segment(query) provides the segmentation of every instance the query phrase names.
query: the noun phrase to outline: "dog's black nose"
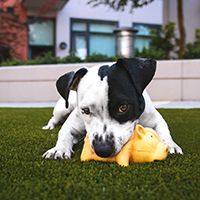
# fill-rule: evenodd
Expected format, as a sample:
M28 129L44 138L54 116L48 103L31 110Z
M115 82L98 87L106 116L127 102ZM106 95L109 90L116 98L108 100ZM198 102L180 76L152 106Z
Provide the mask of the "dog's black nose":
M97 155L101 157L109 157L113 154L114 150L114 147L107 143L104 143L100 144L96 144L92 146L94 146L94 150Z
M97 137L95 137L95 140L93 142L93 147L96 154L101 157L109 157L113 154L115 149L114 145L114 141L107 138L105 141L102 141L102 139Z

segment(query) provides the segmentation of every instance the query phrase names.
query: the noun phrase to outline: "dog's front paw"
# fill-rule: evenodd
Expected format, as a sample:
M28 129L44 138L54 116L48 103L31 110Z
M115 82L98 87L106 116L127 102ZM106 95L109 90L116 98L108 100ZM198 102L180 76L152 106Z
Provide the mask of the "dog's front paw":
M48 125L43 126L42 129L45 130L50 130L54 129L57 123L57 120L56 122L54 115L49 121L47 124Z
M166 143L168 146L170 155L171 154L183 154L183 152L181 148L182 147L180 147L173 141L169 141L171 142L163 142Z
M42 157L46 159L70 159L71 157L71 151L66 149L54 147L50 149L43 154Z
M52 130L56 127L55 126L54 124L48 124L44 126L41 128L44 130Z

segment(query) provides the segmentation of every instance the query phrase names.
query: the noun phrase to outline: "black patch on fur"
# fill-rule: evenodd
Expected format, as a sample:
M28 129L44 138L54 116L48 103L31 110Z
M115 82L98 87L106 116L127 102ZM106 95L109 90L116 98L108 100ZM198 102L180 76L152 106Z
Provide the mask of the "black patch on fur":
M70 90L76 90L79 83L82 77L86 74L88 70L86 68L82 68L77 71L78 72L72 72L74 71L65 74L58 79L56 83L56 86L59 93L65 100L66 102L66 108L68 108L68 99Z
M105 124L104 123L103 129L103 133L105 133L107 129L107 125Z
M85 136L86 135L86 131L84 130L81 132L79 132L74 129L72 131L71 129L71 134L76 141L77 139L77 142L82 140Z
M75 74L76 73L72 71L72 72L67 73L60 77L59 78L56 83L57 90L62 97L66 100L66 109L68 106L68 97L70 88L73 78Z
M104 77L108 75L109 66L108 65L104 65L100 67L98 73L99 77L100 75L101 81L105 78Z
M145 88L154 76L156 63L153 59L139 59L135 58L133 59L119 59L116 64L110 67L108 78L108 84L109 88L108 95L109 100L108 101L108 107L110 116L115 119L120 123L124 123L131 120L132 121L138 119L143 112L145 107L145 102L142 93ZM118 112L118 107L123 104L128 104L128 110L123 113Z
M107 141L114 144L114 136L112 132L110 134L106 136L106 141Z
M116 64L118 67L122 67L127 70L138 93L141 94L142 94L143 91L152 79L155 73L156 69L156 61L153 59L137 58L134 58L130 59L119 59Z
M91 104L90 106L92 113L90 114L94 114L92 115L100 117L101 121L103 119L102 116L102 112L101 108L97 107L95 104Z
M80 141L81 140L83 136L82 135L75 131L71 131L71 134L75 140Z

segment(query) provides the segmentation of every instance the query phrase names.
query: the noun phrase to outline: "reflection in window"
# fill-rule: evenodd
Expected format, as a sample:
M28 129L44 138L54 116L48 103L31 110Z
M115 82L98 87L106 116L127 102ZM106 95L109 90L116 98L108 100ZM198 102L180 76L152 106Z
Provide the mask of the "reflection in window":
M115 55L115 38L113 36L101 35L91 35L89 39L89 55L91 55L95 53L103 54L111 57Z
M151 40L150 38L138 37L136 37L134 41L134 48L141 52L144 48L148 49L150 44Z
M81 36L77 35L76 37L75 35L75 43L76 55L77 55L82 59L84 59L87 55L86 39L86 38L85 36Z
M137 31L136 35L143 36L150 36L151 32L151 27L148 26L150 25L143 25L137 24L139 25L135 25L134 27L138 32Z
M39 20L32 23L30 23L29 26L29 58L34 58L42 54L42 53L50 51L53 55L54 53L54 21L52 20Z
M89 31L91 32L104 33L111 33L112 35L114 28L115 30L116 26L112 24L97 24L91 23L89 27Z
M151 33L154 29L154 31L159 31L161 29L161 25L144 24L134 23L133 27L138 31L135 35L134 42L134 48L141 52L144 48L149 48L151 40Z
M86 23L76 22L75 21L72 25L72 31L86 31L87 30L86 27Z
M72 32L71 36L72 38L72 42L71 46L72 48L72 52L77 56L83 59L88 55L91 55L95 53L98 54L103 54L109 56L114 56L116 52L115 47L115 37L113 33L113 30L117 27L117 23L110 22L88 21L83 20L79 21L75 20L72 20Z

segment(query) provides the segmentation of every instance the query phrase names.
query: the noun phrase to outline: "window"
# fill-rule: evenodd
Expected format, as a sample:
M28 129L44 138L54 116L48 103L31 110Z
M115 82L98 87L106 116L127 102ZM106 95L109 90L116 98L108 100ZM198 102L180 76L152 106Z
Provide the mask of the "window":
M135 35L134 42L134 48L138 50L138 51L142 51L144 48L148 48L150 44L151 40L150 35L151 37L151 31L154 30L159 31L161 29L161 25L145 24L135 23L133 25L134 29L135 29L138 31Z
M54 54L54 48L55 44L54 39L55 38L54 33L55 35L54 26L54 21L52 20L48 20L48 19L46 20L39 20L32 23L29 23L29 58L34 58L40 55L45 52L52 52L53 56Z
M75 55L83 59L87 56L95 53L99 54L103 54L109 56L113 56L116 54L115 43L115 37L113 33L113 30L117 28L117 23L113 22L92 21L80 20L72 19L71 22L71 47L72 53L75 53Z

